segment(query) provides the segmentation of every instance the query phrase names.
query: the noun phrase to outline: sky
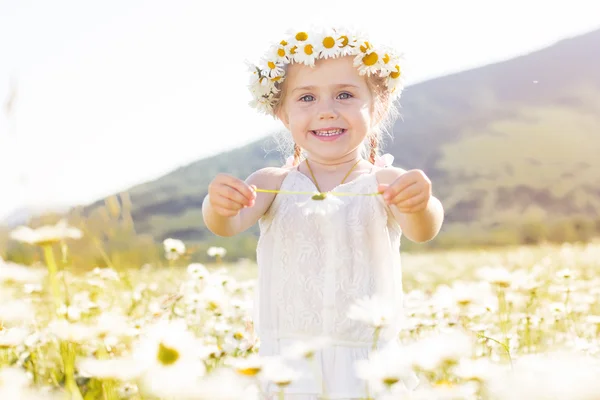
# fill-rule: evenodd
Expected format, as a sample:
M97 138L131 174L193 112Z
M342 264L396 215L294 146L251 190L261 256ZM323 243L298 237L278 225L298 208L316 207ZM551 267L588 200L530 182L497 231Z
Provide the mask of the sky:
M105 0L101 2L0 0L0 100L4 106L14 84L17 94L11 114L0 113L0 219L18 208L84 204L155 178L194 161L248 143L282 128L280 124L250 108L246 61L257 62L271 44L279 40L288 30L322 25L349 25L367 32L376 42L389 44L403 53L408 63L407 78L409 84L508 59L551 45L559 40L600 28L600 5L588 0L555 1L517 0L490 1L454 0L386 0L353 1L317 0L264 2L250 1L202 1Z

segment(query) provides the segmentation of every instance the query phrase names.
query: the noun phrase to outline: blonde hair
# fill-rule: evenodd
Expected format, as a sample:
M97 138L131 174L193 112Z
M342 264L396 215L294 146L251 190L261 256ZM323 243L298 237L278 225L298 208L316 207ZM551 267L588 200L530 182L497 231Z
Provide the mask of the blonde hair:
M361 151L362 155L374 164L383 140L384 133L390 138L392 137L393 125L399 114L399 112L385 83L385 78L374 75L365 76L367 85L373 97L373 101L371 113L373 118L376 122L375 126L371 129L366 138ZM293 140L288 132L282 132L275 136L280 151L284 154L288 154L292 153L294 166L298 165L301 161L302 157L302 149ZM279 90L276 96L276 103L274 107L274 114L277 115L281 108L286 98L286 80L283 84L276 86ZM287 69L287 65L283 68Z

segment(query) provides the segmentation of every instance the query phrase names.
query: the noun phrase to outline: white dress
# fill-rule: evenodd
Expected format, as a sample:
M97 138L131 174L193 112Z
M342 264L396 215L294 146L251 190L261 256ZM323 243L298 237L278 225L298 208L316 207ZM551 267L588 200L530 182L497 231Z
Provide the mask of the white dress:
M277 356L294 342L325 336L331 338L330 345L316 354L314 366L304 360L294 361L288 364L302 373L302 378L294 382L285 389L286 399L316 400L323 391L320 383L322 379L328 399L356 399L366 397L366 383L356 376L353 363L357 360L367 358L373 341L373 329L364 323L348 319L346 315L348 308L356 299L377 293L386 297L397 309L398 318L381 337L380 345L395 338L401 318L402 292L400 254L401 229L380 196L337 196L344 203L336 212L323 216L315 214L305 216L298 204L307 200L309 195L278 194L269 209L259 222L260 237L257 249L257 260L259 272L255 313L255 327L260 340L260 356ZM333 191L340 192L377 193L378 182L374 173L369 173L336 187ZM292 169L282 182L281 190L317 192L311 179L296 169ZM276 386L266 384L268 393L278 393Z

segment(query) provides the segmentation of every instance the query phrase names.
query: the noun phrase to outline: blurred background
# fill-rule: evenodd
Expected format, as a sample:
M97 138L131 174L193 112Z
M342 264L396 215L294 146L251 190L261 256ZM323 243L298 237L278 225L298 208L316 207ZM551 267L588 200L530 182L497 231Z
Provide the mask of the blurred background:
M405 240L406 251L592 241L600 234L600 5L586 0L563 2L521 1L393 1L213 2L105 1L101 2L1 0L0 5L0 98L4 109L0 121L0 257L28 264L40 257L33 249L9 239L9 231L20 225L39 226L66 218L86 235L70 248L75 261L88 265L142 265L160 257L163 239L178 238L188 245L190 260L203 261L210 246L224 246L229 260L254 259L258 231L256 227L234 238L217 238L204 227L200 208L210 180L220 171L244 178L259 167L282 164L287 155L279 153L271 136L283 130L279 123L250 109L246 60L257 62L267 48L289 30L317 25L350 25L368 32L377 42L388 43L403 52L408 63L406 89L401 100L401 115L383 149L395 157L395 165L406 169L421 168L432 178L435 193L446 206L446 223L435 241L417 246Z

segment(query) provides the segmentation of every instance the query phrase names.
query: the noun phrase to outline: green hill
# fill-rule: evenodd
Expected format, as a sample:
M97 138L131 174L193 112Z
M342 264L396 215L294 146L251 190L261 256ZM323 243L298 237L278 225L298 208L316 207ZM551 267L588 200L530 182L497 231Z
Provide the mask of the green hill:
M394 139L384 145L384 150L395 155L395 165L405 168L422 168L433 180L435 193L444 202L447 217L443 232L457 242L484 236L491 242L507 240L501 235L518 235L518 241L528 241L527 235L538 235L554 223L576 218L600 231L600 223L596 224L600 209L600 51L600 35L598 31L561 41L547 48L506 61L435 79L408 87L403 95L400 120L394 125ZM156 180L133 187L128 191L132 204L132 213L137 232L151 235L158 240L174 237L189 241L214 241L215 237L204 226L201 215L201 203L206 194L209 181L219 172L226 172L244 178L256 169L270 165L281 165L284 156L273 150L273 144L268 138L228 152L194 162ZM256 227L240 238L251 249ZM86 209L93 208L103 202L99 201Z

